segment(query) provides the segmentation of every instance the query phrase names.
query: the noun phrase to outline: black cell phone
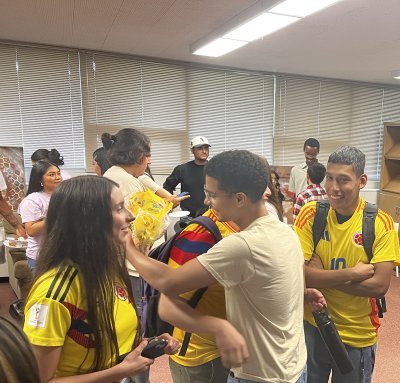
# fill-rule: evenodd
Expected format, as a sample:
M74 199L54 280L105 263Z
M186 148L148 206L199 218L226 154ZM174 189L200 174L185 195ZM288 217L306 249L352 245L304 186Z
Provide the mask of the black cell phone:
M142 351L141 355L147 358L154 359L160 356L165 354L164 350L168 343L165 339L158 338L154 338L149 340L148 344L146 346Z
M143 349L141 354L142 356L150 359L154 359L164 354L164 349L168 343L166 340L159 338L150 338L148 343L144 349ZM120 357L117 359L117 363L121 363L130 352L118 356Z
M189 194L189 192L182 192L178 194L177 197L181 197Z

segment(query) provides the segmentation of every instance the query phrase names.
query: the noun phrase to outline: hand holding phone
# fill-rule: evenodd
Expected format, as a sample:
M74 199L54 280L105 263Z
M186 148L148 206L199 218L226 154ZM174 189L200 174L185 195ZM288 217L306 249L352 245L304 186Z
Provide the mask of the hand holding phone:
M185 192L185 191L180 193L176 196L178 197L182 197L185 196L189 194L189 192Z
M141 355L147 358L154 359L162 355L165 353L164 349L167 345L168 343L165 339L159 338L152 338L154 339L150 339L148 343L142 351Z

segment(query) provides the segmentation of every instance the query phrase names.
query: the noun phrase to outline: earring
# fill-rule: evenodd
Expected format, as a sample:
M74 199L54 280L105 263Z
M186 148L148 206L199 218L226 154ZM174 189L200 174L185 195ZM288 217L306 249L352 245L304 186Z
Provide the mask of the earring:
M42 182L40 184L42 188L44 186Z

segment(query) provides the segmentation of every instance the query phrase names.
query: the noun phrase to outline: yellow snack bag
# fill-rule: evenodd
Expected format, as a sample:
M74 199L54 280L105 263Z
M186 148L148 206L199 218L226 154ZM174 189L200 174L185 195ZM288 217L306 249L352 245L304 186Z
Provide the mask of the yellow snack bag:
M155 193L150 190L146 190L145 192L137 192L131 196L127 207L135 217L135 219L131 224L131 229L136 239L142 244L150 245L161 236L169 224L168 213L172 208L173 204L156 195Z

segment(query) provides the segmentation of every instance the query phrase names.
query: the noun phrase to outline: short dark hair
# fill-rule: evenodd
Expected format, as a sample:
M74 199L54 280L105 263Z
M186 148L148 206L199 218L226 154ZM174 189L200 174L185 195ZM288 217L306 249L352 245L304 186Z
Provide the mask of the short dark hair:
M358 177L364 174L365 166L365 154L355 147L347 146L342 146L337 149L329 156L328 160L328 164L331 163L337 164L352 165L355 172Z
M31 160L36 162L40 160L46 160L58 166L63 165L64 165L64 161L62 156L60 154L57 149L51 149L50 151L46 149L37 149L31 156Z
M104 147L100 147L93 152L93 160L96 161L99 166L101 170L102 175L112 166L107 158L107 152L105 148Z
M101 138L104 147L108 150L107 154L108 158L112 165L126 165L139 164L143 162L143 156L150 156L150 140L147 135L133 128L126 128L121 130L114 135L110 135L109 133L103 133Z
M242 192L246 194L252 202L256 202L261 199L268 185L270 172L269 165L266 159L258 155L246 150L233 150L223 152L213 157L206 166L205 171L206 176L212 177L218 181L218 188L228 193L235 193Z
M309 166L308 166L307 170L307 174L313 184L320 184L323 180L325 178L326 170L325 166L320 163L316 163Z
M58 168L59 170L59 168L56 164L52 163L51 163L47 160L38 160L32 168L29 181L28 188L26 195L26 196L30 194L35 192L39 192L43 190L43 184L42 182L44 174L45 174L50 166L54 166Z
M314 138L308 138L304 143L303 148L303 152L307 146L314 148L317 148L319 152L320 146L320 144L318 140Z

